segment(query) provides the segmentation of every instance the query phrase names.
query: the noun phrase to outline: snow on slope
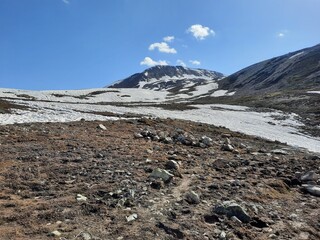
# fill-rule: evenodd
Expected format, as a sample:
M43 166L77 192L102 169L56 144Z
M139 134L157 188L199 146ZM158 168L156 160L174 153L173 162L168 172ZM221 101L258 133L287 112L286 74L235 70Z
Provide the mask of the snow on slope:
M44 91L31 91L27 90L5 89L0 89L0 97L5 98L32 100L47 101L62 102L85 103L112 102L164 102L168 94L166 91L153 91L142 89L113 89L99 88L97 89L75 90L66 90Z
M315 152L320 152L320 138L310 137L298 132L297 128L303 124L294 119L294 115L286 115L281 112L274 111L272 112L255 112L246 107L233 106L229 105L196 105L197 109L181 111L175 111L152 107L143 107L138 105L134 107L122 107L109 105L105 105L82 103L49 102L43 101L27 101L26 100L12 100L16 103L28 106L32 110L18 110L13 114L0 114L0 124L7 124L31 122L58 122L77 121L81 119L92 120L105 120L116 119L94 114L97 112L111 112L119 114L129 113L146 115L163 118L172 118L188 120L216 125L226 127L234 131L242 132L251 135L259 136L267 139L285 142L291 145L305 148ZM275 120L278 119L283 119L284 115L286 120Z

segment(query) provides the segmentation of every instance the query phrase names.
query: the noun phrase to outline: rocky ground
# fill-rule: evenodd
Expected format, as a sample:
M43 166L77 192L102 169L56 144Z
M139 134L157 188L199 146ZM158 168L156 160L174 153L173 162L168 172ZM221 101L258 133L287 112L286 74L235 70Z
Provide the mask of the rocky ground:
M291 148L282 144L244 135L208 125L184 121L152 119L143 119L103 122L41 123L0 126L0 239L120 239L300 239L320 239L320 190L319 185L320 157L314 154Z

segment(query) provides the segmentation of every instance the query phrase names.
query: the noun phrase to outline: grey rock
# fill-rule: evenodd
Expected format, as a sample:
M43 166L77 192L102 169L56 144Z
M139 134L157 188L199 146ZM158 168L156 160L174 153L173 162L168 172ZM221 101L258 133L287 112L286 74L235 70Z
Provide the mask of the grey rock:
M314 196L320 197L320 186L310 185L302 185L303 189L307 192Z
M229 138L226 138L224 142L224 144L231 145L231 142Z
M163 143L169 144L173 142L172 138L170 137L166 137L163 141L165 142Z
M59 237L63 234L57 230L53 231L48 235L55 237Z
M180 166L177 162L173 160L169 160L168 162L167 160L165 167L166 165L166 169L172 170L176 170L178 171L180 170Z
M246 223L250 222L251 218L241 206L234 202L230 201L226 201L222 203L216 206L215 205L214 212L221 215L225 215L229 218L233 217L234 216L238 218L241 222Z
M200 141L202 142L200 143L202 143L209 147L212 146L212 141L213 143L212 139L206 136L203 136Z
M318 173L317 175L314 171L310 171L301 176L300 180L303 182L316 181L317 181L319 177Z
M271 151L271 153L279 155L288 155L288 152L282 149L275 149Z
M186 192L185 199L189 204L199 204L200 202L200 198L198 194L193 191L191 191L187 193Z
M152 178L159 178L163 180L165 182L169 182L174 176L174 175L170 173L166 170L158 168L157 168L155 169L154 169L150 176Z
M82 232L80 236L81 236L83 240L92 240L93 239L92 235L88 232Z
M224 144L223 146L222 144L221 150L226 151L233 152L234 151L234 147L230 144Z
M223 231L222 231L219 236L219 240L223 240L227 239L227 234Z

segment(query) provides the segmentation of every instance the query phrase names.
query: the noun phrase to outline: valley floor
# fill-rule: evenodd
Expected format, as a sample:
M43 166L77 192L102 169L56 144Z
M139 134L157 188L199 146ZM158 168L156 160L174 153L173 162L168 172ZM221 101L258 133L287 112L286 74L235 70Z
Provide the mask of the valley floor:
M315 240L320 238L320 198L311 194L304 184L319 184L320 159L317 155L286 146L276 141L269 141L229 131L225 128L195 122L167 119L136 118L132 119L112 121L82 121L66 123L29 123L0 126L0 150L1 154L0 169L0 239L149 239L306 239Z

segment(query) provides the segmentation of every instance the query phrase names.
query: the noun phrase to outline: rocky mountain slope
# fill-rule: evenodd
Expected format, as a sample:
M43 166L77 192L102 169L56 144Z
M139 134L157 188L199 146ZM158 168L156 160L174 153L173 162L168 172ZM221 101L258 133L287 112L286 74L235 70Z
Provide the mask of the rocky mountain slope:
M135 74L123 80L119 81L108 87L111 88L138 88L154 90L158 91L163 90L175 91L177 92L183 89L188 90L186 89L194 88L197 86L206 84L211 83L215 83L219 80L225 76L221 73L202 69L192 69L180 66L155 66L144 71L144 72Z
M318 240L320 236L319 188L320 160L319 156L294 149L279 143L245 135L210 125L184 121L141 118L118 121L58 123L34 123L0 126L0 149L1 153L0 170L0 238L5 240L14 239L42 239L81 240L124 239L178 239L263 240L274 239L297 240Z
M307 48L281 56L270 59L253 65L243 69L225 78L219 82L219 88L231 91L235 91L237 95L253 95L259 93L295 90L311 90L320 89L320 44L313 47Z

